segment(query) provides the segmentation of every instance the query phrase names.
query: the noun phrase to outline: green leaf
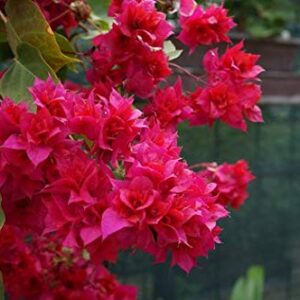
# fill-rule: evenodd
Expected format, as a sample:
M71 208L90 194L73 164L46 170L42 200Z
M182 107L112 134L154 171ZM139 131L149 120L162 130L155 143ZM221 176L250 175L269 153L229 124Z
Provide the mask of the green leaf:
M2 198L0 194L0 230L1 230L5 222L5 215L1 205L2 201ZM1 288L0 290L0 296L1 294Z
M3 77L1 78L0 83L0 94L4 97L6 96L12 99L17 103L21 102L22 100L26 100L31 106L33 102L32 98L27 88L33 84L35 78L34 74L21 64L18 60L14 59L13 63L5 73Z
M164 49L163 47L164 52L168 57L169 61L174 60L180 56L182 54L183 50L177 50L175 46L171 41L168 40L164 42Z
M29 104L32 109L33 107L33 101L28 89L33 84L36 77L46 80L50 74L55 83L59 81L55 73L42 57L38 49L33 47L27 43L20 43L17 47L16 51L17 55L12 64L1 79L0 82L0 93L2 96L6 96L12 99L18 103L19 101L26 100Z
M17 57L19 62L33 74L37 77L44 79L44 80L48 78L49 74L50 74L53 80L57 82L58 82L58 79L55 73L43 58L40 53L39 50L31 46L30 44L26 43L22 43L18 45L17 50Z
M0 300L5 300L4 288L3 281L3 277L1 271L0 274Z
M245 278L243 277L239 278L235 284L232 292L230 300L262 300L263 298L264 276L264 271L262 267L258 266L252 266L247 272L247 274Z
M16 51L18 44L22 43L18 35L15 30L10 21L8 21L5 23L7 35L7 39L11 48L12 52L17 56Z
M83 33L79 35L77 35L77 40L86 40L90 41L91 40L97 36L99 35L99 31L97 30L92 30L86 33Z
M248 271L247 273L248 289L249 296L252 297L249 299L258 300L262 300L263 295L264 277L264 271L262 267L258 266L252 266Z
M245 288L245 280L242 276L242 278L239 278L235 284L231 294L230 300L243 300Z
M13 50L16 51L17 46L20 42L20 41L29 43L32 46L38 49L44 59L55 72L62 68L64 65L78 61L70 56L64 55L61 51L58 43L56 40L55 35L39 8L32 0L8 0L5 9L8 20L6 24L8 39Z
M58 44L62 52L70 57L71 57L78 62L80 61L76 58L76 51L73 46L67 38L61 34L55 33L55 37ZM76 70L75 62L67 65L67 67L73 71L77 71Z
M63 53L67 53L67 55L72 56L70 57L76 58L76 52L74 48L68 39L64 36L60 34L55 32L55 37L58 44L60 48Z
M93 12L97 15L107 15L107 11L110 3L110 0L88 0L88 4L90 5L93 10Z
M108 17L106 16L102 16L100 17L93 14L91 14L91 19L90 19L93 23L99 30L98 29L98 34L99 36L99 31L102 33L108 32L112 27L113 22L113 18Z

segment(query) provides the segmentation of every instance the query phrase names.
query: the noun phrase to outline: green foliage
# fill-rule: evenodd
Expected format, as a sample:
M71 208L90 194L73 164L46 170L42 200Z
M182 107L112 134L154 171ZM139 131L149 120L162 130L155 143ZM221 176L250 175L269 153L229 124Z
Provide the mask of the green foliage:
M17 57L19 62L36 76L42 79L47 79L48 75L50 74L55 81L59 81L58 80L55 73L47 63L42 56L38 50L27 43L20 43L17 47L16 52L17 50Z
M21 42L26 42L39 50L42 56L52 69L56 72L66 64L76 62L74 58L64 55L61 50L53 32L50 26L44 17L37 5L30 0L9 0L5 6L5 10L7 14L7 28L8 36L13 52L16 53L17 45Z
M73 46L66 37L56 32L55 33L55 37L58 44L62 53L67 54L68 56L73 58L77 63L78 61L76 58L76 51ZM73 71L76 71L76 66L75 62L67 65L67 67Z
M59 81L55 73L43 58L38 50L27 43L21 43L17 46L16 51L17 56L14 60L12 64L9 68L5 73L3 77L0 81L0 94L11 98L18 102L22 100L26 100L32 107L32 99L27 89L27 88L33 84L35 78L38 77L42 79L46 79L50 74L55 81Z
M164 49L163 49L166 55L168 56L169 60L169 61L174 60L180 56L182 54L183 50L177 50L175 46L170 40L164 42Z
M100 1L96 0L89 0L87 1L91 7L93 11L91 15L90 19L99 30L99 31L104 32L108 32L111 27L113 22L112 18L107 16L107 12L110 2L110 0L104 0Z
M93 10L93 12L97 15L105 15L107 14L107 10L110 3L110 0L87 0L88 4L90 5Z
M240 29L247 31L251 35L257 38L265 38L278 35L292 22L296 20L296 4L294 0L288 0L284 1L278 0L232 0L225 3L230 10L232 15L234 15Z
M18 102L26 99L33 109L32 100L28 90L36 78L46 79L50 75L57 83L58 79L56 73L65 66L70 66L74 70L74 64L79 61L76 57L74 48L66 38L58 33L54 33L37 5L30 0L8 0L5 7L6 17L1 11L0 32L0 57L2 61L11 58L12 52L14 56L8 69L0 81L0 94L2 97L6 96L11 98ZM10 51L8 48L9 43Z
M69 41L66 37L56 32L55 33L55 37L58 44L62 53L67 54L69 55L67 56L74 58L75 60L75 50L71 43Z
M264 276L264 271L262 267L258 266L251 266L247 272L246 277L242 277L238 279L234 286L230 299L231 300L262 300L263 298Z
M33 84L35 77L33 73L32 73L17 60L14 60L13 64L9 68L5 73L0 82L0 93L4 98L4 96L9 97L16 102L20 102L21 100L25 100L31 104L32 104L32 100L30 95L27 89L29 87Z

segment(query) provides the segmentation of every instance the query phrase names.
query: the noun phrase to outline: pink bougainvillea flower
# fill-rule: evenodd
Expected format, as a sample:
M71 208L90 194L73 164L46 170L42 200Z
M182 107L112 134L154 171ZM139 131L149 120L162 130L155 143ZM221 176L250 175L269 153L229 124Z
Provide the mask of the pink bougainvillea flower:
M131 160L127 164L124 181L116 181L110 207L104 212L102 220L102 230L106 238L122 234L127 236L126 232L134 236L129 247L137 247L153 255L156 261L160 262L165 260L169 251L173 254L173 264L177 264L188 272L196 263L196 257L207 255L208 251L214 248L214 244L219 241L216 221L228 215L222 204L216 203L216 197L212 195L215 185L207 182L200 176L188 169L186 164L178 159L178 151L174 151L172 142L163 140L163 135L159 135L159 129L156 125L151 129L144 129L148 133L144 136L144 140L134 146ZM194 229L189 230L191 221ZM193 244L195 250L189 250ZM152 135L152 130L156 135Z
M58 120L65 123L67 116L67 103L74 100L70 98L75 97L66 90L62 84L60 83L56 85L50 76L46 81L41 80L37 78L34 85L29 89L34 99L35 104L37 105L38 109L42 108L46 108L52 116L53 116Z
M137 137L144 125L144 121L139 118L142 113L138 109L134 109L132 105L133 101L133 98L128 99L124 98L115 91L112 91L107 104L103 111L102 119L99 125L99 134L97 138L97 145L104 158L106 154L111 154L111 159L113 162L121 155L124 157L128 156L130 149L130 143Z
M227 75L235 79L246 79L257 80L257 76L265 70L260 66L256 64L260 56L248 53L242 50L244 46L243 40L241 42L230 48L227 48L224 54L220 58L216 49L208 51L204 57L203 64L207 72L211 77L215 75L223 72Z
M189 109L186 97L183 95L182 88L182 83L179 78L174 85L163 89L158 90L154 96L150 104L144 108L144 112L146 115L153 116L159 121L162 127L167 127L173 129L175 129L178 123L187 118L189 114Z
M142 98L146 98L150 96L153 92L154 87L162 80L169 76L171 74L171 70L168 65L168 58L162 50L157 51L153 51L146 49L141 48L137 55L130 62L127 69L126 74L127 79L125 82L125 88L129 91L127 92L133 93Z
M197 3L193 0L180 0L180 5L179 12L180 16L185 17L187 17L193 14L194 10L196 9Z
M216 188L215 192L217 196L217 202L227 206L229 205L237 209L245 202L248 197L247 189L250 182L255 179L248 167L248 163L244 160L240 160L234 164L230 164L226 163L219 165L219 166L213 163L204 165L206 168L206 170L200 172L205 177L208 182L212 182L216 183Z
M192 112L189 119L192 125L214 124L215 120L220 119L232 127L246 131L247 129L245 118L252 122L263 122L262 114L260 109L257 105L261 97L261 88L258 83L259 79L258 76L264 69L256 63L260 56L247 53L242 50L243 41L231 48L228 48L223 55L219 57L217 50L209 50L205 55L203 59L203 64L207 73L208 81L207 86L203 88L197 88L195 92L190 95L190 105Z
M120 284L112 274L101 264L91 264L89 258L83 258L82 254L71 249L62 247L57 239L53 238L50 239L32 236L29 242L16 227L5 225L0 234L0 270L2 271L5 290L10 299L16 300L21 298L26 300L35 299L64 299L68 300L77 299L92 299L103 300L107 299L118 300L135 300L137 296L135 287Z
M25 104L16 104L10 100L9 99L5 99L1 102L0 107L0 129L1 127L0 136L0 143L2 144L10 135L15 134L19 134L20 132L20 122L22 115L23 115L27 112L27 108Z
M203 171L195 172L181 156L181 149L178 145L177 126L186 120L193 125L213 125L218 119L233 127L246 131L247 121L263 122L261 110L257 105L261 95L258 76L263 70L257 63L259 56L244 52L243 42L225 49L222 55L216 49L208 50L203 59L204 75L196 78L187 71L200 85L192 92L182 91L183 84L180 78L172 85L166 82L176 64L169 63L165 42L173 32L166 14L158 10L163 7L154 0L111 0L108 13L114 18L109 32L99 32L88 51L77 54L89 68L85 74L89 84L84 86L68 82L56 84L50 77L45 81L38 79L29 90L35 110L6 98L0 102L0 184L1 204L7 221L0 232L0 270L3 275L5 292L11 300L51 299L82 300L135 300L137 296L135 288L121 285L105 266L108 262L115 263L121 250L140 250L153 256L155 262L164 262L171 256L171 263L188 272L197 264L197 258L207 256L220 240L219 220L229 215L226 206L240 207L248 197L247 186L254 178L243 159L235 164L206 164ZM181 0L178 14L181 30L178 39L193 52L198 46L230 41L227 34L235 25L224 6L206 3L200 6L194 0ZM81 20L94 21L87 18L90 12L86 1L65 1L35 0L53 29L63 29L67 36L80 34L85 27ZM1 8L6 3L0 0Z
M187 5L185 4L182 8L183 15L180 15L179 23L181 27L181 31L178 37L179 40L190 48L190 54L194 51L197 46L202 45L209 45L214 43L223 42L230 42L230 40L227 36L228 31L233 28L235 24L232 19L232 18L227 15L227 10L221 6L217 6L216 4L212 4L206 8L199 5L191 9L191 4ZM192 13L187 13L188 11L192 11Z
M77 134L85 136L89 140L93 141L97 140L99 133L99 128L102 116L106 113L101 103L97 103L93 92L87 97L82 97L78 99L74 102L72 107L70 111L70 116L68 121L68 125L71 132Z
M112 0L110 3L110 4L108 8L108 16L113 17L119 14L120 12L121 14L122 9L122 5L124 1L125 0Z
M122 9L116 17L116 21L113 25L111 30L106 34L101 34L93 40L96 47L92 55L93 60L93 64L87 75L88 79L94 84L99 84L99 82L110 82L113 88L117 88L122 83L126 90L142 98L150 97L153 92L154 87L162 80L172 73L168 65L168 58L163 51L163 42L169 37L172 32L172 27L165 19L164 14L156 11L153 1L139 1L129 0L120 3Z
M57 171L60 173L58 179L47 185L43 191L44 197L43 201L48 210L45 233L56 232L58 236L64 239L63 241L66 246L77 247L83 244L87 245L102 236L100 225L102 214L107 206L106 198L111 189L110 178L111 174L105 165L97 165L95 161L88 158L83 152L78 149L73 152L67 153L63 156L57 157Z
M200 124L208 124L212 125L217 119L220 119L227 124L235 128L245 131L247 130L247 125L245 121L245 117L253 122L262 122L263 120L260 108L256 105L261 97L261 90L258 85L249 83L242 85L241 84L237 90L230 82L223 82L221 81L212 86L205 89L198 89L190 98L190 104L193 110L190 118L191 124L195 125Z
M79 21L87 19L90 15L91 9L88 5L86 0L75 1L73 0L62 0L58 1L40 0L36 0L37 3L53 29L57 29L61 27L63 28L68 36L70 36L72 30L78 26Z
M59 127L55 122L53 118L46 109L38 110L36 114L27 113L23 115L21 120L20 127L21 134L15 135L17 134L12 135L3 143L2 147L7 149L18 150L24 150L32 163L36 166L47 159L54 148L59 147L64 141L65 134Z
M122 33L129 38L134 39L140 41L147 46L154 47L163 47L163 41L167 39L172 33L172 27L166 20L165 14L156 11L153 1L126 1L126 7L116 19Z

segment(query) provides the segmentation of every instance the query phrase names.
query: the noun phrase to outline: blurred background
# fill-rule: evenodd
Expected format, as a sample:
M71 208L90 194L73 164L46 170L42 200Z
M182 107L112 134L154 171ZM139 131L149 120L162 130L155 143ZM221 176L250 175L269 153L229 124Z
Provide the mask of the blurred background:
M264 94L261 105L266 123L260 125L250 124L248 135L219 124L211 128L191 128L184 125L180 127L180 143L183 147L183 157L191 164L204 161L233 162L242 158L249 161L250 167L256 176L256 180L250 185L250 197L244 206L237 212L232 210L231 217L220 224L225 229L221 235L223 243L206 259L200 259L199 266L188 275L176 268L170 270L168 265L153 266L150 258L143 254L125 254L121 259L121 263L115 270L125 282L137 284L140 288L140 300L221 300L229 299L234 283L252 265L261 265L265 271L264 300L300 300L300 119L300 0L227 0L226 4L240 25L232 36L233 43L244 38L247 51L261 55L260 64L267 70L262 76ZM190 71L196 74L200 72L199 68L203 52L199 51L191 56L182 55L176 62L184 66ZM190 90L196 85L192 80L185 76L185 86Z

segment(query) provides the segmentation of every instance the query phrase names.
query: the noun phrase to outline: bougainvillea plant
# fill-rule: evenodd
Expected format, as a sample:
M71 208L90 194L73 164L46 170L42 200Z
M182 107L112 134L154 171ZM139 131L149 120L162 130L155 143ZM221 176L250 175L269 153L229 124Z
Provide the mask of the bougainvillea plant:
M191 126L202 125L212 126L218 119L242 132L247 130L247 121L262 122L263 118L257 103L261 96L258 76L263 70L257 63L259 56L243 51L243 42L233 46L227 33L236 25L223 5L209 3L197 4L192 0L171 1L137 0L90 1L76 0L0 0L0 27L1 67L0 92L0 190L2 201L0 243L0 265L5 291L10 300L27 299L79 299L136 299L138 293L134 287L121 285L108 269L108 263L118 263L118 253L125 250L141 250L153 256L156 263L164 262L171 254L171 263L188 272L196 265L198 257L205 256L220 242L218 220L228 216L227 206L240 207L247 198L247 185L254 177L243 159L234 164L199 163L200 171L194 171L180 155L181 149L177 144L177 126L182 122L188 122ZM184 83L179 76L175 83L169 80L175 69L184 68L170 61L182 54L171 42L178 38L186 52L192 53L200 47L207 50L203 60L203 78L195 90L185 90ZM73 80L72 71L77 72L81 80ZM109 17L103 13L107 9ZM217 49L221 44L223 51Z

